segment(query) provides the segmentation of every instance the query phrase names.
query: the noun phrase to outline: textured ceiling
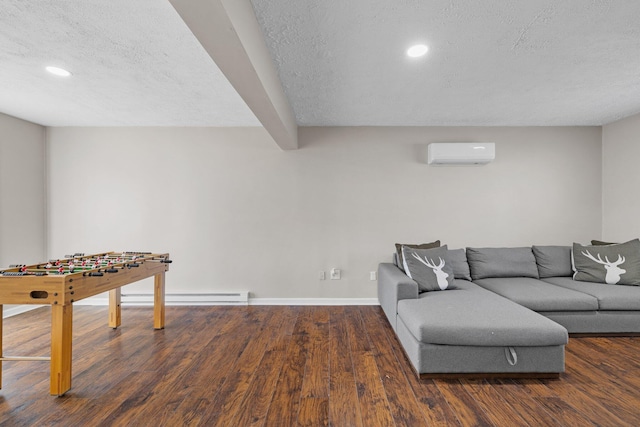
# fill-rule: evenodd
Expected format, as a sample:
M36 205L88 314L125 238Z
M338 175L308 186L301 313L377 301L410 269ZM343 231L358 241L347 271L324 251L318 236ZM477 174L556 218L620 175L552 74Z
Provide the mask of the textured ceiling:
M640 112L640 1L636 0L294 0L252 0L252 4L297 121L300 126L355 125L600 125ZM0 9L0 112L49 126L260 126L259 122L166 0L28 0L3 0ZM430 52L421 59L409 59L404 52L415 41L429 44ZM67 80L46 74L45 65L62 65L74 74Z
M40 0L2 0L0 11L0 112L44 125L63 126L260 126L259 122L219 70L169 3L164 0L84 0L62 1ZM43 68L48 65L56 65L68 69L74 76L65 79L48 74Z
M501 0L321 0L253 0L254 8L299 125L399 125L600 125L640 112L640 0L545 0L523 1ZM426 56L416 60L405 56L405 50L415 42L426 43L431 49Z

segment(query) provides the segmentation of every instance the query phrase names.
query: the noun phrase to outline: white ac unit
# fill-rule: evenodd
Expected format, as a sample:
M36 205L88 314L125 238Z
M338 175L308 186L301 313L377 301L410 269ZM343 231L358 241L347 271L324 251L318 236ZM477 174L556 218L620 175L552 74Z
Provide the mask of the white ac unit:
M448 142L446 143L430 143L428 146L428 164L485 164L495 160L495 143L480 143L458 142Z

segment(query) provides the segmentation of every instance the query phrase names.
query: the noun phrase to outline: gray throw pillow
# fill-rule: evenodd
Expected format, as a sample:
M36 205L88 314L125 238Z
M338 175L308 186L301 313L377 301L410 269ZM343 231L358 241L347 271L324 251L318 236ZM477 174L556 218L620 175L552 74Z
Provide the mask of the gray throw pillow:
M539 278L539 275L534 255L530 247L519 247L515 248L467 248L466 251L467 260L470 268L471 276L474 280L485 278L518 277L524 277Z
M421 291L433 291L453 289L454 277L453 271L447 256L449 252L446 245L439 248L427 249L415 249L408 246L402 246L405 273L415 281L416 281Z
M584 246L577 243L573 244L572 256L575 272L573 276L574 280L609 284L632 285L640 285L640 240L636 239L625 243L602 246Z
M571 246L534 246L531 248L535 257L540 278L553 277L565 277L572 276L573 272L571 260Z
M436 240L436 241L428 243L418 244L401 244L397 243L395 244L397 256L398 266L404 270L404 264L402 252L402 247L405 246L416 249L426 249L437 248L441 246L440 240Z
M591 245L597 246L601 246L608 245L616 244L618 243L610 242L606 242L598 240L591 240Z
M467 262L466 254L464 249L455 249L453 250L449 250L447 256L450 262L454 275L455 279L459 279L471 281L471 276L469 266Z

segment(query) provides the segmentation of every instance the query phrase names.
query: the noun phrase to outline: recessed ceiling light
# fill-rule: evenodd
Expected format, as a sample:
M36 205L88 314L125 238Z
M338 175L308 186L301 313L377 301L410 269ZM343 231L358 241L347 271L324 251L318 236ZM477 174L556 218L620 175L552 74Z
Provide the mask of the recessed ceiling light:
M419 44L411 47L407 50L407 55L411 57L418 57L422 56L426 54L428 50L428 46L427 46L423 44Z
M46 70L51 73L58 76L67 77L71 75L72 74L68 71L64 69L57 67L52 66L48 66L47 65Z

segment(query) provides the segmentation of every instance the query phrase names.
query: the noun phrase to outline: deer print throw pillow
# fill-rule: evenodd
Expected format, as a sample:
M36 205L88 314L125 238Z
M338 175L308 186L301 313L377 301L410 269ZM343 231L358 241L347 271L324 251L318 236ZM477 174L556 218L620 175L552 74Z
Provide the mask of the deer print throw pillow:
M640 240L636 239L625 243L602 246L584 246L577 243L573 243L572 256L574 271L573 279L579 281L585 281L609 284L632 285L640 285Z
M402 247L405 246L415 249L425 249L438 248L441 244L440 240L436 240L436 241L428 243L418 244L405 244L397 243L395 244L397 255L398 264L397 264L400 268L404 270L404 263L403 258Z
M434 291L452 289L454 281L454 273L447 256L448 252L447 246L445 245L439 248L427 249L416 249L406 246L402 246L404 268L407 275L417 282L419 287L420 291Z

